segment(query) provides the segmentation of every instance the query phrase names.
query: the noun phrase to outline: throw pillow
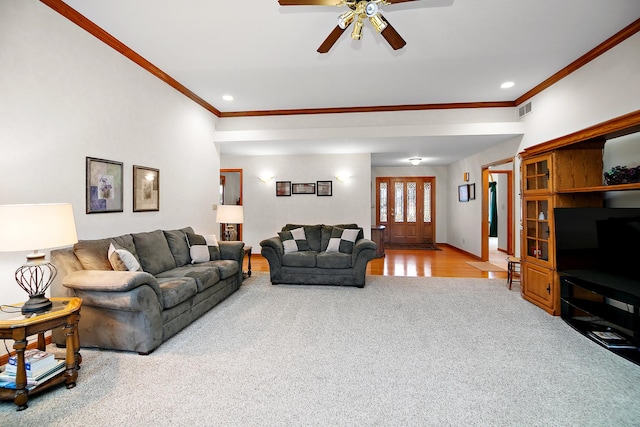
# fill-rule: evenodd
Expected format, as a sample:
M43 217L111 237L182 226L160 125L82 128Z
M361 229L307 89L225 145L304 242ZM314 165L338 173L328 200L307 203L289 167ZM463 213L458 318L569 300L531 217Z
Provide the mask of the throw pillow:
M359 229L345 229L334 227L327 247L326 252L337 252L351 254L355 245L359 233Z
M111 264L113 269L117 271L140 271L140 265L137 259L132 253L118 245L111 243L108 250L108 259Z
M303 226L289 231L283 231L278 233L283 244L285 254L288 253L300 251L306 251L310 250L308 242L306 238L305 232Z
M189 247L191 260L192 264L201 263L220 259L219 245L215 236L216 235L200 235L186 231L186 237Z

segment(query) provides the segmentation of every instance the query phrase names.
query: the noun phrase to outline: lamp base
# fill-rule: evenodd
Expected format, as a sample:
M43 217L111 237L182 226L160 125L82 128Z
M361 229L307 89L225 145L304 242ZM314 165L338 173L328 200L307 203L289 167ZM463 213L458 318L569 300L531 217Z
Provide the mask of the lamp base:
M23 314L36 313L40 313L46 311L52 307L52 302L42 294L36 295L30 295L29 300L23 305L21 310Z

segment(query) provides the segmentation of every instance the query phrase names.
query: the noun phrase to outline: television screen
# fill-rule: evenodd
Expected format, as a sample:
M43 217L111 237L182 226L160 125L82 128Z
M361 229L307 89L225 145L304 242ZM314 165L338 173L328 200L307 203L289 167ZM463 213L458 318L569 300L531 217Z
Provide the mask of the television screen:
M640 208L554 208L557 270L562 271L577 269L596 269L603 270L611 274L626 276L640 281L640 259Z

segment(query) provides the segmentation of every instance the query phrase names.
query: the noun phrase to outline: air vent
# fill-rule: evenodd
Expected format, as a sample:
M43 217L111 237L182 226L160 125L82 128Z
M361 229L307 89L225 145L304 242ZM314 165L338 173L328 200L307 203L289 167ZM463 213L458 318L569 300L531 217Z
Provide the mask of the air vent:
M518 108L518 117L521 118L528 114L532 111L532 106L531 102L529 102L523 105Z

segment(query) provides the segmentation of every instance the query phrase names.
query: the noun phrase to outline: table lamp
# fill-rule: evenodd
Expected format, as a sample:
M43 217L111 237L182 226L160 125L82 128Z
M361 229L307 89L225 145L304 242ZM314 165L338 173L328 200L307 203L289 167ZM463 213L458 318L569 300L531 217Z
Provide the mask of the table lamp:
M235 235L234 240L237 238L237 232L235 224L243 224L243 205L218 205L217 209L217 213L216 222L222 224L226 224L225 236L225 240L230 241L232 235Z
M54 265L45 259L45 254L38 250L70 245L78 242L73 212L71 204L24 204L22 205L0 205L0 252L15 252L33 250L27 257L27 262L16 270L15 275L16 282L29 296L29 300L22 306L22 314L47 311L52 305L51 301L43 295L57 276L57 270Z

